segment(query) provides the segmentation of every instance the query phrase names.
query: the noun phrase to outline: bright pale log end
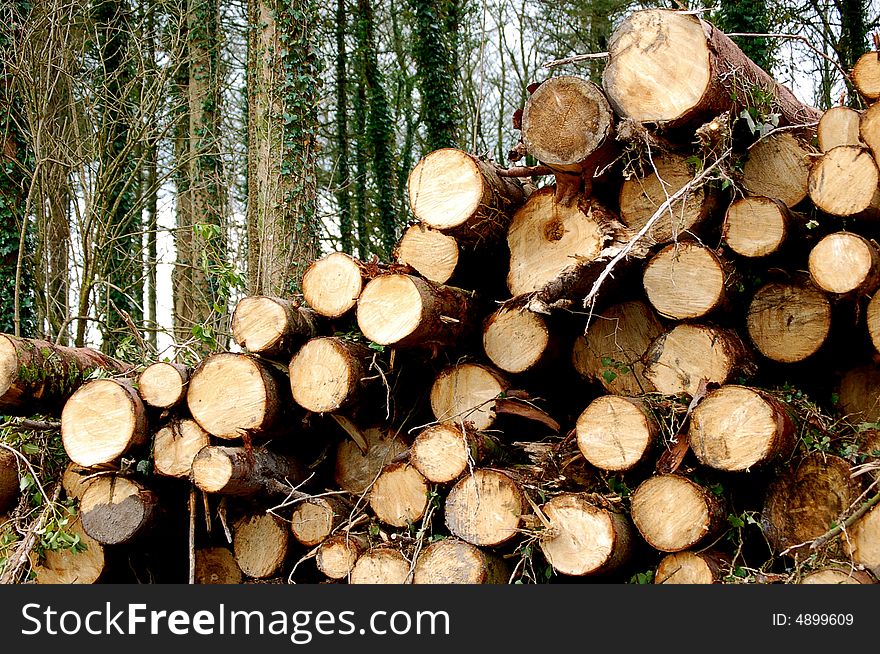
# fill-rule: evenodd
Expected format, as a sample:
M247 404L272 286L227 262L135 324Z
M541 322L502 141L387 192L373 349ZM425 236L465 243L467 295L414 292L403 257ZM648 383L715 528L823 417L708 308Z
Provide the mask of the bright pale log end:
M346 253L334 252L311 264L304 273L302 285L304 299L313 310L320 315L330 318L338 318L354 307L363 288L363 282L360 264Z

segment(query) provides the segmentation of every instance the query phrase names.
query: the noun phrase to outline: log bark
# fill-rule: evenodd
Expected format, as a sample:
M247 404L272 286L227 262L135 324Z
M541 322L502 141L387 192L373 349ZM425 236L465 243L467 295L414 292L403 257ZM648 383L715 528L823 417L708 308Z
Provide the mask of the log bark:
M61 418L61 432L64 449L71 460L81 466L88 468L112 463L132 450L145 444L148 438L148 423L145 408L137 392L129 383L110 379L97 379L84 384L72 395L64 407Z
M652 257L646 265L643 275L643 284L647 297L659 315L675 320L698 319L720 307L725 300L729 265L710 249L695 242L683 242L668 245Z
M397 550L390 547L377 547L362 554L357 560L349 575L349 583L358 585L365 584L404 584L411 583L410 574L410 562Z
M482 435L453 424L437 424L424 429L415 439L410 449L410 463L430 482L444 484L456 480L470 468L479 464L485 453Z
M445 284L451 280L457 271L462 254L457 238L421 224L409 226L401 238L396 250L396 260L401 264L410 266L424 278L436 284Z
M71 534L80 538L80 543L84 546L84 550L76 552L70 549L64 549L56 550L46 549L43 553L42 559L36 562L33 568L36 584L92 584L97 582L105 572L106 566L104 547L83 530L81 520L77 519L66 531Z
M613 106L619 114L639 122L651 122L673 127L699 124L725 111L736 110L749 103L754 91L772 95L773 110L780 113L780 124L801 124L817 121L820 116L818 111L799 102L789 89L779 84L744 54L736 44L720 30L695 16L667 10L653 9L631 13L614 31L608 43L609 60L603 75L603 85Z
M654 580L654 584L706 584L721 583L730 568L730 560L728 555L710 551L700 552L678 552L669 554L662 559L658 566Z
M795 446L795 427L787 408L778 400L762 390L736 385L727 385L708 393L692 413L688 434L690 446L701 463L712 468L725 471L743 471L768 463L776 457L789 454Z
M763 286L755 294L747 311L747 327L750 339L759 352L769 359L783 363L792 363L804 360L816 353L827 339L831 325L831 305L823 293L812 286L798 283L771 282Z
M808 261L811 279L822 290L839 295L871 295L880 285L880 255L876 245L859 235L849 232L836 232L825 237L811 250Z
M118 475L110 475L96 478L84 492L80 504L80 512L83 530L92 538L103 545L116 545L130 542L148 530L158 511L158 496L137 482Z
M20 486L17 457L11 452L5 449L0 449L0 516L13 508L18 502Z
M510 386L501 374L488 366L472 363L463 363L445 369L436 377L430 392L430 402L433 413L437 421L467 426L468 424L475 430L485 430L492 426L496 418L494 408L496 399Z
M501 471L487 468L481 468L464 477L450 490L445 503L445 523L451 533L465 541L477 546L498 546L508 541L515 536L526 508L525 498L518 484L507 474Z
M444 538L428 545L419 555L415 564L413 576L413 584L506 584L508 580L508 569L503 560L471 544L456 538Z
M208 547L195 550L195 583L200 584L242 584L243 576L233 553L230 549L223 547Z
M339 487L357 496L363 495L372 485L386 465L390 464L396 457L407 450L407 445L392 431L379 428L369 428L362 431L368 446L364 453L352 439L346 439L337 446L334 478Z
M158 362L147 366L138 378L138 392L144 403L149 406L160 409L170 409L176 407L185 399L191 370L180 364L169 362Z
M644 402L638 399L610 395L599 397L592 401L578 418L576 425L577 443L580 451L588 462L600 469L610 471L622 471L629 470L644 460L652 448L659 433L659 427L656 420Z
M378 519L385 524L394 527L407 527L420 521L424 515L428 505L429 486L427 481L417 469L408 463L399 462L387 465L382 471L371 488L369 504Z
M351 507L342 500L336 497L313 497L305 500L297 504L292 513L290 521L291 531L294 537L299 543L308 548L315 547L327 539L333 532L351 513Z
M262 449L249 450L244 447L208 446L200 450L192 462L192 478L197 487L206 492L227 495L244 496L285 494L301 483L305 477L303 468L296 460Z
M88 348L71 348L55 345L46 341L20 338L0 333L0 412L6 415L30 415L37 414L58 415L68 399L89 377L96 369L112 374L120 374L129 370L130 366Z
M370 373L370 366L378 353L364 345L337 337L319 337L311 340L301 347L290 362L289 371L290 385L294 401L307 410L318 413L335 412L355 405L362 400L371 380L376 382L376 375Z
M487 318L483 326L483 349L492 363L504 372L516 374L531 371L546 365L553 357L558 345L546 318L525 308L503 306Z
M238 345L250 352L270 358L288 358L307 340L317 335L318 328L316 314L294 302L282 298L265 296L248 296L239 301L233 314L231 325L233 338Z
M329 318L339 318L354 308L365 283L363 265L351 256L340 252L334 252L312 263L305 271L302 282L303 297L308 305L319 315Z
M210 435L205 431L193 420L186 418L181 419L175 418L155 433L153 444L153 453L154 469L157 474L164 476L178 478L189 478L195 457L202 449L210 444Z
M271 577L278 573L287 557L289 544L289 530L280 519L269 513L257 513L242 518L234 525L233 549L236 562L241 570L246 576L257 579L263 579Z
M822 153L827 152L833 148L843 145L854 146L861 146L860 129L861 113L849 107L843 106L837 106L829 109L823 113L817 128L817 133L819 148Z
M811 159L815 152L804 140L788 132L779 132L759 141L750 148L747 160L743 168L742 184L751 195L764 196L779 200L788 207L792 208L800 203L807 197L810 183L810 173Z
M870 103L880 99L880 58L875 50L861 55L855 64L851 73L851 79L861 95Z
M723 238L730 249L738 255L751 258L764 257L778 252L789 237L794 226L799 222L785 204L778 200L763 196L746 196L731 203L726 213L722 229Z
M823 154L811 169L809 177L809 196L816 207L833 216L867 218L873 218L880 215L880 191L877 186L880 176L874 158L867 149L860 146L839 146Z
M361 553L366 549L366 539L355 534L342 533L331 537L324 541L318 548L316 555L316 562L318 569L330 579L339 580L348 577Z

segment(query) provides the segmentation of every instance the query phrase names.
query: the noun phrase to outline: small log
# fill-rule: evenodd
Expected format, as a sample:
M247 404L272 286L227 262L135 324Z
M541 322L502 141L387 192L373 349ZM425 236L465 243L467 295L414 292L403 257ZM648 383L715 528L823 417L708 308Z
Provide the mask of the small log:
M710 551L700 552L677 552L669 554L660 561L654 579L654 584L708 584L721 583L730 567L729 556Z
M479 464L483 457L482 436L471 431L461 429L459 425L442 423L425 428L415 439L410 449L410 463L430 482L444 484L456 480L470 468Z
M351 508L339 498L333 497L312 497L298 503L292 512L290 521L291 531L295 539L307 548L314 547L325 541L351 512Z
M838 387L838 407L841 414L846 417L849 422L856 424L863 422L880 422L880 368L870 364L853 368L845 372Z
M396 458L407 450L407 445L393 431L377 428L370 428L362 431L368 446L366 452L362 452L358 445L351 439L346 439L337 446L334 478L339 487L357 496L363 495L372 485L384 468Z
M867 108L861 115L859 126L859 135L862 141L871 151L876 164L880 167L880 104L876 103ZM856 143L855 145L860 145L860 143Z
M189 478L195 457L202 449L210 444L210 435L205 431L193 420L186 418L182 419L173 419L155 434L153 445L153 455L154 467L156 474L169 477L182 478Z
M876 351L880 354L880 293L875 293L869 302L866 309L866 322L867 330L873 346Z
M777 456L790 454L795 444L795 427L786 407L774 397L761 390L737 385L728 385L709 392L692 413L688 434L690 446L701 463L715 469L726 471L744 471L756 466L766 464Z
M500 176L494 166L460 150L445 148L430 153L420 160L409 175L408 182L409 203L414 215L425 225L453 236L461 243L470 245L495 241L502 237L510 221L510 215L526 198L520 181Z
M874 584L879 583L868 572L854 568L839 566L829 566L811 572L803 576L798 584L817 585L863 584Z
M8 450L0 448L0 515L4 514L15 506L18 501L20 490L19 474L17 456Z
M195 584L242 584L243 575L232 551L224 547L208 547L195 550Z
M452 236L420 224L409 226L405 231L396 249L396 260L401 264L410 266L424 278L436 284L445 284L450 281L458 268L461 255L458 241Z
M656 420L643 401L638 399L609 395L599 397L592 401L578 418L576 425L577 443L580 451L588 462L600 469L610 471L623 471L631 469L645 459L659 433L659 428Z
M458 343L473 329L475 320L470 293L453 287L438 286L414 276L398 274L378 276L370 281L364 289L359 300L356 313L358 325L366 338L378 344L405 347L441 348Z
M518 484L507 474L498 470L481 468L464 477L450 491L445 502L445 523L451 533L465 541L478 546L498 546L510 540L517 532L523 514L526 510L525 498Z
M824 112L819 122L817 129L818 142L820 151L824 153L840 145L861 146L860 129L861 113L849 107L843 106L835 106Z
M619 395L636 395L656 391L653 383L645 377L644 355L653 341L665 331L651 308L643 302L631 301L614 305L592 319L584 335L578 337L574 343L572 359L575 370L582 376L600 382L607 392Z
M648 298L659 315L675 320L681 320L701 318L721 306L725 299L725 290L727 282L726 266L722 259L710 249L695 242L672 243L658 252L647 262L643 275L643 285Z
M880 254L874 244L859 235L849 232L838 232L825 236L811 251L809 257L809 269L812 280L822 290L840 295L850 294L871 295L880 285Z
M547 363L554 351L555 342L546 318L525 308L503 306L487 318L483 326L483 349L493 364L505 372L517 374L531 371Z
M620 567L630 557L635 540L632 528L625 516L594 506L584 494L566 493L555 497L541 507L550 525L539 542L542 551L554 570L561 574L579 576L610 572Z
M880 191L877 186L880 176L875 160L868 150L860 146L837 146L820 157L811 170L809 177L809 196L816 207L831 215L844 217L848 216L873 218L880 214Z
M157 362L145 368L138 379L138 392L144 403L149 406L161 409L170 409L180 404L186 397L187 386L191 372L185 365L168 362Z
M661 552L679 552L693 547L718 531L725 522L724 506L719 498L706 488L680 475L665 474L652 477L640 484L631 497L631 514L633 522L647 543Z
M67 499L72 499L81 500L83 494L94 479L91 475L95 474L95 471L84 468L71 461L66 467L62 476L61 484Z
M296 461L261 448L250 450L244 447L208 446L200 450L192 462L192 479L196 486L207 493L242 496L285 494L302 482L305 476L302 466Z
M377 353L364 345L337 337L323 337L313 339L304 344L290 362L289 371L290 383L294 401L305 409L318 413L334 412L356 404L369 384L367 380L371 364Z
M767 256L778 252L790 235L795 219L791 211L779 200L762 196L749 196L738 199L731 203L726 213L722 229L723 238L732 251L741 256L753 258Z
M96 379L82 385L70 398L63 408L61 419L62 443L69 458L79 465L88 468L111 463L148 441L148 425L145 407L136 390L128 382L106 379Z
M851 73L851 78L852 82L863 97L870 102L880 99L880 58L876 51L869 51L862 55L856 62Z
M387 465L375 481L370 492L369 505L380 521L393 527L407 527L421 520L428 506L429 485L427 481L417 469L408 463L399 462Z
M129 542L147 530L158 511L158 499L157 495L135 481L116 475L97 477L84 492L79 506L83 530L91 537L103 545L115 545Z
M410 562L398 550L388 547L377 547L362 554L357 560L351 571L349 578L349 584L404 584L411 583L410 576Z
M259 513L244 517L237 521L234 527L233 548L236 562L241 570L246 576L257 579L269 578L277 574L287 558L289 542L289 530L280 519L269 513Z
M317 334L317 322L315 313L287 299L264 296L248 296L239 301L233 314L231 324L232 334L236 343L247 351L270 358L277 357L289 358L300 345Z
M702 383L724 384L737 372L742 371L748 366L750 357L747 349L735 332L713 326L692 324L678 324L659 336L652 344L645 355L646 366L645 377L651 381L658 392L668 395L684 393L692 396L697 393Z
M831 326L831 304L823 293L809 284L770 282L756 292L749 306L747 314L747 326L749 337L757 349L767 358L782 363L792 363L804 360L813 355L826 342Z
M508 580L508 569L503 560L471 544L455 538L446 538L433 542L420 552L414 567L413 584L506 584Z
M355 307L364 284L362 264L350 256L340 252L334 252L312 263L303 274L302 287L304 300L318 315L330 318L339 318Z
M68 399L89 377L96 369L112 374L124 373L131 369L129 365L106 356L89 348L73 348L58 346L46 341L20 338L6 334L0 334L0 413L7 415L18 415L27 416L35 414L58 415Z
M351 572L359 556L366 548L366 539L353 534L342 533L331 537L319 545L316 555L316 564L319 570L329 578L337 580L346 578Z
M751 147L743 171L742 183L751 195L770 197L779 200L790 209L802 202L808 194L811 158L816 152L801 139L789 132L779 132L759 141Z
M876 577L880 578L880 508L875 506L861 517L848 529L845 541L845 548L853 563L868 569Z
M76 552L70 549L44 550L42 559L33 565L34 579L37 584L92 584L97 582L105 571L106 567L104 547L83 530L80 518L76 519L65 531L72 535L79 537L80 543L85 548Z
M430 392L430 401L433 414L438 421L463 425L469 423L476 431L488 429L495 422L494 400L510 387L501 374L487 366L471 363L463 363L445 369L436 377Z

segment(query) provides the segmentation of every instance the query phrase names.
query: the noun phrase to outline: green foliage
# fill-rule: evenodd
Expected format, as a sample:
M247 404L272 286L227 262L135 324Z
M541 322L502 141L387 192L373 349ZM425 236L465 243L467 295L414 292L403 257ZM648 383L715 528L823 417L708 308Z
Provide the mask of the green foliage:
M633 575L630 579L628 583L632 584L647 585L654 583L654 571L650 569L644 572L639 572Z
M768 17L770 13L766 0L726 0L721 3L718 12L712 16L713 22L727 33L746 33L765 34L771 31ZM733 39L748 57L766 71L770 71L773 65L771 45L767 37L734 37Z

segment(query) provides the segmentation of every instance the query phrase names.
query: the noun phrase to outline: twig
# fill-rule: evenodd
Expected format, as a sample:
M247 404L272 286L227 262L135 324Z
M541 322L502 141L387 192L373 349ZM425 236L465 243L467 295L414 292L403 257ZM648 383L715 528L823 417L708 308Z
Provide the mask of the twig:
M601 52L599 53L594 53L580 54L548 62L542 65L542 68L550 69L555 67L572 63L576 63L581 61L597 59L608 58L610 53L606 52Z
M27 560L30 553L36 545L38 538L42 533L48 517L55 509L54 505L60 496L62 485L58 482L55 487L51 498L47 503L39 518L29 529L26 536L21 542L7 562L7 567L0 579L0 585L13 583L18 571Z
M496 167L497 174L501 177L508 177L512 178L529 177L547 175L551 175L555 173L550 167L542 165L534 166L521 166L506 168Z
M31 431L55 431L59 430L61 426L61 422L44 421L25 419L19 419L17 420L11 420L4 423L0 424L0 428L14 427Z
M188 584L195 585L196 573L195 531L196 517L196 487L192 482L190 486L189 501L189 577Z

